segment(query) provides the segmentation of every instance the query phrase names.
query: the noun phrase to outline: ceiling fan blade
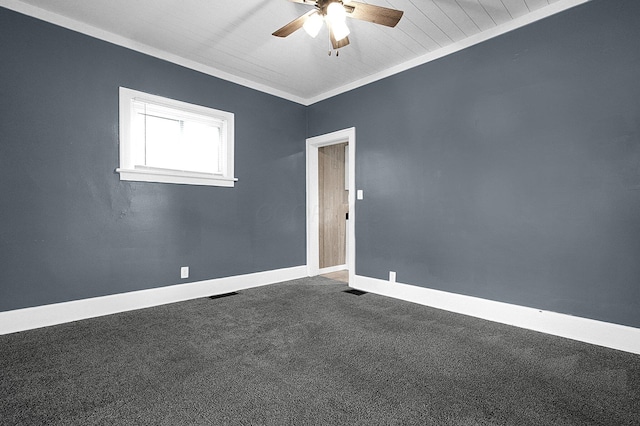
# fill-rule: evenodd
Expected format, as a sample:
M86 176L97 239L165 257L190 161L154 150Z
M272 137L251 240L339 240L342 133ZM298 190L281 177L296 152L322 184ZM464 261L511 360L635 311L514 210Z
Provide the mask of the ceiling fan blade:
M332 30L330 30L330 38L332 45L333 49L338 49L342 47L346 46L351 43L350 42L348 36L340 40L336 40L334 34Z
M403 11L352 1L345 5L345 9L348 17L391 27L395 27L403 15Z
M274 36L281 37L286 37L302 27L304 23L310 15L316 12L315 9L308 12L285 25L271 34Z
M346 46L350 44L350 40L349 40L348 36L337 42L337 48L340 48Z

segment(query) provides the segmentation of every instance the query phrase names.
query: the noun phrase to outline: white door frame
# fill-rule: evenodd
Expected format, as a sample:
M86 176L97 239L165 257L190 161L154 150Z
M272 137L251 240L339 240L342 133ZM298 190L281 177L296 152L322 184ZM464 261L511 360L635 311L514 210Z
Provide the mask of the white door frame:
M355 175L356 142L355 127L353 127L306 139L306 180L307 202L307 268L308 276L315 276L319 274L319 214L318 149L322 147L347 142L349 155L348 162L348 174L349 190L348 194L349 216L347 223L347 239L348 243L347 266L349 273L349 283L354 282L355 272L355 202L356 198Z

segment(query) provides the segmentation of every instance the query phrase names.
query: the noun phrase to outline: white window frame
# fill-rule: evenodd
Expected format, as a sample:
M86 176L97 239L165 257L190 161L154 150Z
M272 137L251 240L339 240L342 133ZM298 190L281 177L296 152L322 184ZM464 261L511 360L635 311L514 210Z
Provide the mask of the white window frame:
M120 167L116 169L120 176L120 180L214 186L233 187L237 180L234 176L234 114L228 112L175 100L126 88L119 87L119 141ZM223 165L221 174L206 173L200 172L149 167L143 164L137 164L135 152L141 149L140 144L145 141L136 141L132 136L132 116L134 112L133 101L141 101L173 109L186 115L191 114L205 115L221 122Z

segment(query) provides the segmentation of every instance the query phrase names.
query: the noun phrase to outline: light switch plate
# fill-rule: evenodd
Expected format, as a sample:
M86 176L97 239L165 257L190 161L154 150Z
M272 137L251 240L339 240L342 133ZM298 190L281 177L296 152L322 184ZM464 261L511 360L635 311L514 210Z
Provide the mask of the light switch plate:
M363 200L363 190L359 189L358 191L357 189L357 199L359 200Z

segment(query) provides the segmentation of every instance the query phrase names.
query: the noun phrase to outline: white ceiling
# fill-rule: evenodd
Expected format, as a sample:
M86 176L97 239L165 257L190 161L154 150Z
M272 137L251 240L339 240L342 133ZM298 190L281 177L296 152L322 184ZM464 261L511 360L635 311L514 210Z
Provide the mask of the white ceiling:
M339 57L327 55L331 45L325 29L314 40L301 29L285 39L272 36L272 32L311 9L309 5L277 0L0 0L2 6L219 77L307 105L440 57L582 3L589 0L367 0L362 2L405 11L404 15L395 28L349 19L351 45L341 49Z

